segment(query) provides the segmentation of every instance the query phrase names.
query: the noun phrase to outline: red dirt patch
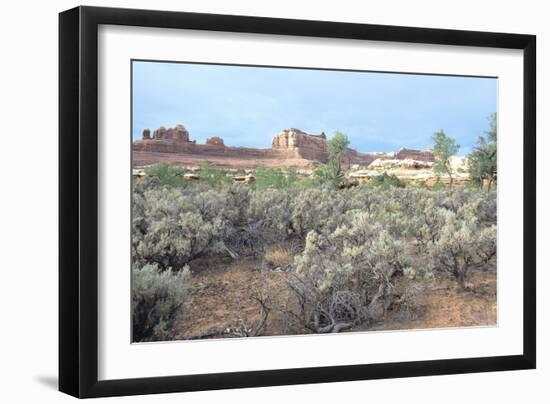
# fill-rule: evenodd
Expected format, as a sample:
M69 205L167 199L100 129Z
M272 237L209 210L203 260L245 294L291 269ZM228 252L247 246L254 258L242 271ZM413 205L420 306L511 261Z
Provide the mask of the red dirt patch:
M370 327L370 330L394 330L478 326L497 325L496 272L470 272L469 277L469 284L474 285L473 289L461 290L454 279L449 276L439 276L434 287L419 293L416 300L420 313L417 318L401 321L398 314L389 313L383 322Z
M252 327L261 317L261 307L252 297L258 294L269 295L271 300L278 300L285 299L286 290L283 286L286 278L286 273L278 271L260 270L261 260L256 260L252 258L242 258L238 260L221 262L218 258L193 261L190 265L193 276L190 291L190 298L184 308L185 312L178 327L178 337L183 339L214 334L219 334L229 328L239 326ZM277 313L271 310L264 331L265 335L275 335L283 333L278 324Z
M261 335L282 335L287 334L281 312L277 307L285 306L289 300L285 283L288 274L280 271L260 270L261 260L250 258L240 258L236 260L223 259L212 257L191 262L190 267L193 275L189 299L184 308L184 313L178 325L178 339L201 338L217 338L235 336L231 331L237 327L252 328L261 318L260 305L250 297L259 293L270 296L270 302L274 304ZM474 286L468 290L460 290L455 280L449 276L439 275L433 286L420 291L416 297L416 317L408 318L399 312L388 311L383 321L373 324L356 326L350 331L373 330L394 330L496 325L497 318L496 289L496 272L470 272L469 283Z
M238 157L221 155L217 156L203 156L190 153L166 153L143 151L137 151L133 151L132 163L134 167L153 164L161 162L167 162L171 164L176 164L184 166L193 166L197 167L206 162L221 168L241 170L250 169L255 169L260 166L271 167L293 167L297 169L307 169L311 167L312 161L300 158L259 158L256 156L249 157L244 154Z

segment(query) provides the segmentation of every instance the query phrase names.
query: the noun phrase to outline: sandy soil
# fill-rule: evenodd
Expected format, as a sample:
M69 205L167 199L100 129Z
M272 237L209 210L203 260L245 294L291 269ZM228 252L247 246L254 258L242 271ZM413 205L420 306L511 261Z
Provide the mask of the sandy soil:
M209 156L207 157L195 154L187 153L163 153L155 152L133 151L132 162L134 167L154 164L162 161L172 164L178 164L184 166L197 167L206 162L221 168L240 170L254 169L260 166L271 167L292 167L298 169L308 169L311 165L313 161L297 158L278 159L272 158L268 158L262 159L255 156L248 158L245 154L237 158L230 156Z
M460 290L452 277L444 276L439 276L433 288L425 290L418 295L417 300L419 307L419 312L416 317L403 321L398 313L389 313L384 321L369 328L371 330L393 330L452 327L481 326L497 325L496 272L476 272L469 273L469 283L475 287L464 290Z
M190 264L193 277L189 300L183 309L184 313L178 326L178 339L201 338L215 338L237 336L235 330L253 329L260 321L261 317L260 305L249 297L256 295L270 296L270 302L277 307L288 300L283 283L288 275L285 271L260 270L261 261L250 258L242 258L237 260L214 258L196 260ZM354 327L351 331L378 330L391 330L496 325L496 272L471 272L470 283L476 287L461 291L452 277L442 275L438 276L433 286L419 292L416 299L417 307L412 315L404 316L402 312L389 311L384 319L379 323ZM271 311L261 335L278 335L285 334L285 326L281 312L276 309Z
M287 274L281 271L260 271L261 261L250 258L243 258L236 261L229 259L220 262L220 258L210 258L191 262L190 267L193 275L189 301L184 308L184 313L178 327L178 338L190 338L209 335L218 337L232 335L218 335L229 329L239 327L252 328L260 321L262 312L261 307L252 297L261 295L270 297L270 302L287 300L284 285ZM267 335L275 335L283 333L280 323L280 314L271 310L263 333Z

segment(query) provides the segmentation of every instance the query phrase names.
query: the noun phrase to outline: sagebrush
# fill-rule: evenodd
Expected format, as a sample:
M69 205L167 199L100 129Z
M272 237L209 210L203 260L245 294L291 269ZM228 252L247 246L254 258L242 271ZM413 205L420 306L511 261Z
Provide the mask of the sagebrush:
M253 187L225 182L214 172L212 184L200 183L191 186L177 186L146 177L134 184L132 248L134 271L136 294L164 296L160 308L166 305L175 310L177 301L184 300L189 275L186 269L174 272L172 268L183 268L196 258L216 255L232 257L256 256L273 267L289 271L287 285L292 303L284 306L288 327L296 332L337 332L358 324L368 324L381 320L387 311L401 305L409 309L414 306L415 291L438 273L451 274L463 288L471 270L493 270L496 265L496 192L472 187L456 187L437 190L417 187L407 187L390 176L378 184L339 189L331 184L297 186L292 173L290 180L282 180L282 172L266 172L262 185ZM170 316L155 315L159 322L153 326L153 317L145 317L143 329L138 333L145 339L163 338L169 330ZM265 186L273 181L278 186Z

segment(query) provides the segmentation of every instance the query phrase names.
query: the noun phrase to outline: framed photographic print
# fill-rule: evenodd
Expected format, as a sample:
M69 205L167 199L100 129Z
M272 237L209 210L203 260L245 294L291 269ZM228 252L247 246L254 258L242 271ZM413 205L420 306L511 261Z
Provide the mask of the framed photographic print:
M535 368L536 361L535 214L535 36L526 35L175 12L80 7L60 13L60 144L60 390L77 397L93 397L478 372Z

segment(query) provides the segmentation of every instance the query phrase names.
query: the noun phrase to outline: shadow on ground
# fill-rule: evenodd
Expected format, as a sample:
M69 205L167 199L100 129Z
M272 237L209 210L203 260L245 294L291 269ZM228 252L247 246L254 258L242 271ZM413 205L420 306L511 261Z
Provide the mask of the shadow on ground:
M43 385L49 388L57 390L58 388L58 380L57 376L53 376L49 375L51 376L38 376L34 379L36 380Z

